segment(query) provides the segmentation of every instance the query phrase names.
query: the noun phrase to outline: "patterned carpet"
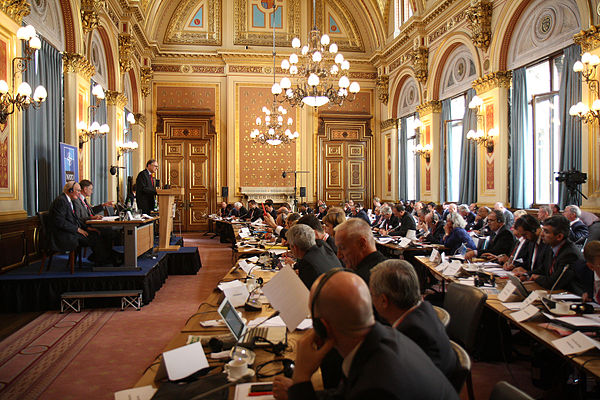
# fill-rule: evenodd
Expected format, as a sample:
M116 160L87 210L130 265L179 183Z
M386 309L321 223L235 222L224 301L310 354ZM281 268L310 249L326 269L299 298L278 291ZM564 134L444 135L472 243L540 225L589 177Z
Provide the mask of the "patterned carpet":
M8 400L17 399L35 399L42 393L79 353L114 314L113 310L97 310L71 314L61 314L57 312L47 312L22 328L5 340L0 343L0 398Z

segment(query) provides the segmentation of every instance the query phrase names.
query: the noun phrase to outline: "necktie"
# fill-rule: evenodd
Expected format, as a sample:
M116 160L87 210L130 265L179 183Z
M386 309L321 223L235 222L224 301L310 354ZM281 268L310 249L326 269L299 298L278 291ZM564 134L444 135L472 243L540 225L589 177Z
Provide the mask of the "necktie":
M90 214L93 214L92 210L88 203L86 199L84 199L84 203L86 206Z
M152 186L153 187L155 187L154 179L152 175L150 175Z

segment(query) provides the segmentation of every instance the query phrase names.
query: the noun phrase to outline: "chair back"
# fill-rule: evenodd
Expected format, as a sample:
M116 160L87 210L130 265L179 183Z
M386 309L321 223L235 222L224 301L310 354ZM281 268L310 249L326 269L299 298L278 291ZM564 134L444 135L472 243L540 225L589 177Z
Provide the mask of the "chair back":
M455 283L451 283L447 288L443 307L450 315L450 322L447 328L447 332L450 339L456 341L469 352L473 350L475 343L476 335L484 305L488 295L474 287L464 285Z
M504 381L500 381L495 385L493 390L490 396L489 400L533 400L533 398L524 392L510 384Z
M115 210L116 209L112 206L106 206L104 207L105 215L108 216L112 216L116 215Z
M457 362L458 364L452 375L448 377L449 381L455 389L459 395L470 372L471 368L471 360L468 354L460 345L453 341L450 341L451 345L457 356Z
M40 227L38 233L37 242L38 246L38 250L42 252L47 252L52 250L53 248L50 236L49 229L49 211L43 211L37 213L40 223Z
M437 316L440 320L444 327L447 328L449 324L451 318L449 313L444 309L440 307L436 306L433 306L434 311L435 311Z

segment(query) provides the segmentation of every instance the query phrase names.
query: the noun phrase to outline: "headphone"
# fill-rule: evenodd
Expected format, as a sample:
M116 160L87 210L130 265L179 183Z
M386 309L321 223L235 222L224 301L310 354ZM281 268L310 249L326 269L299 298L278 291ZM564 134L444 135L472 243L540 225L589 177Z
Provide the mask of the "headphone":
M72 193L74 190L74 186L76 182L73 181L73 182L69 189L68 190L69 193Z
M312 319L313 328L318 336L324 340L327 336L327 329L323 322L322 322L320 318L314 316L315 314L315 309L317 300L323 287L332 276L339 272L345 269L337 267L330 270L323 275L320 281L315 290L314 296L313 296L310 307Z

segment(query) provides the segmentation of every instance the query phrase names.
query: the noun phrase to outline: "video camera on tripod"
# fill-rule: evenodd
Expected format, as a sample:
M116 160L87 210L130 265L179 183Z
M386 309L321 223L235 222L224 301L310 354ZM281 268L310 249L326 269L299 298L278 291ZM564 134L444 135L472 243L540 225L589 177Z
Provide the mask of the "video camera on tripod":
M566 187L568 192L567 197L567 204L573 204L578 203L577 198L578 193L586 199L589 199L579 190L578 186L587 182L587 174L577 170L569 170L567 171L560 171L554 173L557 175L555 179L557 182L564 183Z

